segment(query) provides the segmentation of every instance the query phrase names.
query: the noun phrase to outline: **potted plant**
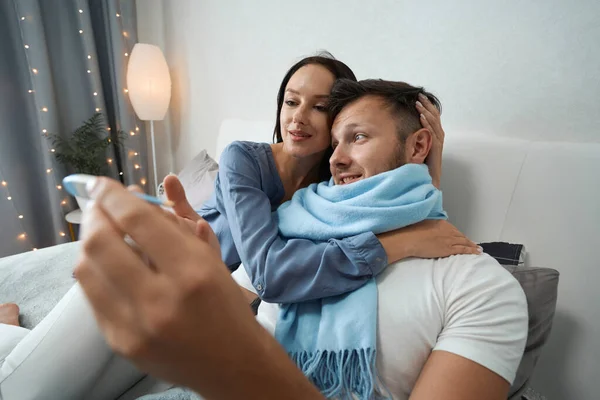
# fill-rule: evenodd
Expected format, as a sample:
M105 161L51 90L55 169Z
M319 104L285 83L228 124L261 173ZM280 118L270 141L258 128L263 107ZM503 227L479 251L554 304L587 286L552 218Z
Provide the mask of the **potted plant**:
M107 174L107 166L106 151L109 146L114 143L121 148L126 135L123 131L118 131L112 141L110 136L103 137L106 127L102 113L96 113L74 131L69 137L64 137L58 134L50 134L48 135L52 142L54 149L54 153L58 162L73 170L74 173L86 174L99 176ZM81 210L85 207L85 200L78 197L75 197Z

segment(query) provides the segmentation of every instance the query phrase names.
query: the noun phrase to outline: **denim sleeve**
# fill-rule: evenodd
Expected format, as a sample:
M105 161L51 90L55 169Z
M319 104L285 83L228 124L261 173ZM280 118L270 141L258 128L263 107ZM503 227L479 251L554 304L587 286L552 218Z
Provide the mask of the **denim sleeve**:
M242 262L255 288L263 300L275 303L292 303L341 294L357 289L387 266L387 256L380 242L371 231L340 240L332 239L326 242L317 242L305 239L289 239L280 237L276 219L272 215L270 200L261 188L261 172L256 160L244 147L232 145L227 147L221 157L218 179L220 183L222 203L231 231L232 237Z

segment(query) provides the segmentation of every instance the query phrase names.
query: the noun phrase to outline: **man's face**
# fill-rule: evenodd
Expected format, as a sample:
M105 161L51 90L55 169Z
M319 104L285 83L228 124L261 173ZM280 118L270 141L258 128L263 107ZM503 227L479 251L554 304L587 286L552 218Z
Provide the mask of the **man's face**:
M374 96L365 96L342 109L335 119L332 128L332 144L334 151L330 161L330 169L336 185L347 184L397 168L404 164L406 159L397 132L397 122L381 98Z

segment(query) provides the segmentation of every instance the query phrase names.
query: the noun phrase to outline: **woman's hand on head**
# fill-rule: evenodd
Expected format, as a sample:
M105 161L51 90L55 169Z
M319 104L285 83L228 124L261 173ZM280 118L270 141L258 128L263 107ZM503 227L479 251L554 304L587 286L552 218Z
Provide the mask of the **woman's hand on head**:
M448 221L444 220L426 220L401 229L377 235L385 249L390 263L409 257L428 258L441 258L459 254L481 254L481 250L478 245L470 240Z
M442 163L442 156L445 134L441 124L441 119L439 110L428 100L426 96L420 94L416 107L420 115L420 120L423 127L429 130L432 136L432 146L429 154L425 162L429 168L432 178L434 186L439 189L440 187Z

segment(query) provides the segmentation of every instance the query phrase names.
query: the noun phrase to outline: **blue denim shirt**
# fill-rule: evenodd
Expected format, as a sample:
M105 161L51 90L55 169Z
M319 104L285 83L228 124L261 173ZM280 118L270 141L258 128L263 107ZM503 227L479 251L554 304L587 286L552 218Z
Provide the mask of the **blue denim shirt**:
M274 211L279 205L284 195L284 188L275 164L270 145L265 143L243 142L232 142L222 153L213 196L198 211L212 227L220 242L223 261L233 271L242 263L261 299L274 303L292 303L338 295L357 289L387 266L387 258L384 248L372 231L343 239L331 239L325 242L317 242L305 239L287 238L280 236Z

